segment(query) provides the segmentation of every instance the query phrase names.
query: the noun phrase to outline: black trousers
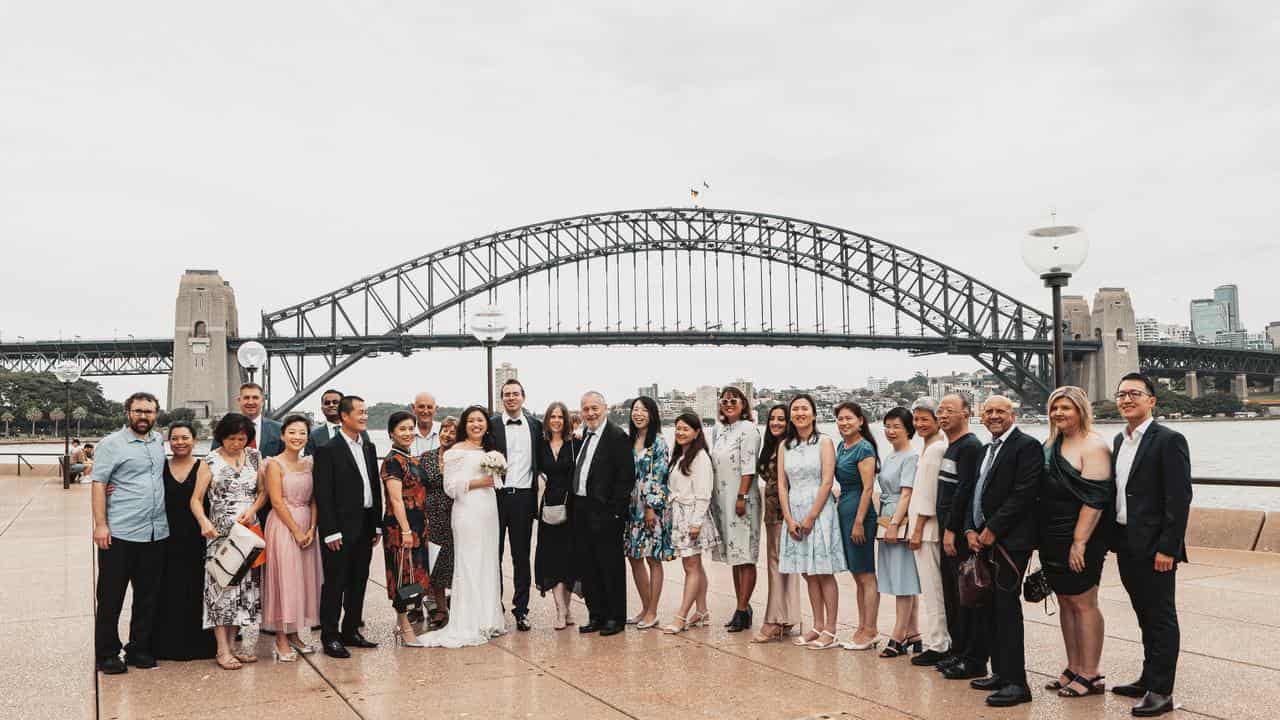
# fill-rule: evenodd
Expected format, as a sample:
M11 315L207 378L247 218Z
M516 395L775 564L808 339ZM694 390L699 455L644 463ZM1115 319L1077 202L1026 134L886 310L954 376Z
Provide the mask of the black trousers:
M994 562L992 602L988 606L977 610L978 618L977 634L983 637L990 650L992 673L1007 682L1023 686L1027 685L1025 665L1025 633L1021 601L1022 579L1030 557L1031 551L1008 550L1008 554L1018 568L1011 568L1008 561L997 549L988 549Z
M370 511L365 514L362 526L354 538L344 534L342 547L335 552L322 542L321 546L323 577L320 600L320 616L323 642L357 633L361 620L373 548L373 541L377 520Z
M612 509L589 497L578 496L573 498L574 504L571 514L577 567L591 622L626 621L626 575L623 551L624 521L617 517Z
M1153 567L1154 559L1127 552L1117 552L1119 573L1136 615L1141 630L1144 653L1143 671L1138 683L1150 691L1166 695L1173 694L1177 661L1180 649L1180 631L1175 602L1176 569L1166 572L1156 572Z
M156 613L164 560L163 541L132 542L112 537L109 549L98 549L97 612L95 623L95 657L100 659L118 656L121 649L118 627L127 587L133 585L133 599L127 652L151 654L153 623Z
M981 632L980 609L965 608L959 602L959 566L971 553L963 536L957 536L956 541L957 554L953 558L943 553L941 567L944 601L948 630L952 640L952 654L985 667L990 657L988 636Z
M515 617L527 616L530 590L532 580L530 558L534 515L537 502L536 490L530 489L501 489L496 491L498 515L500 564L505 553L505 538L509 537L513 561L513 593L512 612Z

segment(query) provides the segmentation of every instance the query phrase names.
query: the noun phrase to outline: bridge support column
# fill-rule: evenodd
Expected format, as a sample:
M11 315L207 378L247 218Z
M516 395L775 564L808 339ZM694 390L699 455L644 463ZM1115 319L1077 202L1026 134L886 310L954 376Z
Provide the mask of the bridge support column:
M1087 389L1094 398L1107 398L1112 396L1119 384L1120 378L1139 369L1135 318L1131 298L1125 288L1100 288L1095 295L1092 310L1092 325L1095 335L1101 345L1099 352L1095 355L1093 376L1094 386Z
M216 270L187 270L181 279L175 307L174 366L170 377L167 403L168 409L191 408L198 419L216 419L227 413L231 407L232 394L242 381L242 372L233 352L229 351L228 340L238 335L238 320L234 292L228 282L224 281Z
M1064 295L1062 301L1064 322L1066 326L1067 338L1071 340L1088 340L1093 337L1091 313L1088 303L1082 295ZM1066 359L1066 383L1090 391L1093 385L1094 358L1092 353L1068 353Z
M1196 399L1200 397L1200 387L1198 379L1198 375L1196 371L1189 371L1185 373L1185 394L1192 399Z
M1280 393L1280 377L1275 377L1277 378L1273 378L1273 382L1272 391L1274 393Z
M1234 376L1232 380L1231 388L1234 395L1242 401L1247 401L1249 387L1248 382L1248 378L1246 374L1241 373Z

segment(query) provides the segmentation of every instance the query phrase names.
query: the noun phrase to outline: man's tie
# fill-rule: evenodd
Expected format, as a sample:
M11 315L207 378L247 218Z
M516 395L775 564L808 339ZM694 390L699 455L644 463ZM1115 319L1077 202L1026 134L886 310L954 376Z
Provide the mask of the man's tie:
M584 471L583 462L586 455L586 451L595 432L588 429L584 434L581 448L575 462L574 485L574 493L581 485L581 476Z
M981 528L985 522L985 517L982 511L981 502L990 470L1003 439L993 439L983 463L975 490L973 515L976 528Z
M522 425L522 419L507 419L505 424L509 426L512 425Z

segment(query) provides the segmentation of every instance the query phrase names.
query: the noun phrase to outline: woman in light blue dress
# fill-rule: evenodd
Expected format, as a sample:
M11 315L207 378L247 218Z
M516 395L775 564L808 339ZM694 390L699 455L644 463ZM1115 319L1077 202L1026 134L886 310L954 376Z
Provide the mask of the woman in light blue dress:
M835 500L831 492L834 481L835 451L832 441L818 432L815 422L816 405L810 396L802 394L792 398L789 409L791 424L777 458L778 492L787 532L783 535L779 566L780 573L802 573L805 578L814 618L812 629L794 641L813 650L836 648L836 621L838 610L838 590L834 575L847 569Z
M886 413L883 422L886 436L894 450L884 458L878 477L878 483L881 493L880 522L876 577L881 593L895 596L895 626L881 657L896 657L907 653L907 646L914 646L916 653L921 650L921 638L918 632L918 599L921 589L914 556L905 531L907 526L906 517L917 467L918 453L909 443L915 432L912 415L906 408L897 407Z

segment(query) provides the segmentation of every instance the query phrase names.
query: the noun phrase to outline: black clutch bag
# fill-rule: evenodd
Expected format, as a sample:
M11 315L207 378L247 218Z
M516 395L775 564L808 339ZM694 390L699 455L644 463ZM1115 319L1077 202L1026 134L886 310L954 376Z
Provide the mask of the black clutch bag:
M413 580L413 556L411 550L401 547L399 561L399 573L393 606L397 612L402 613L422 606L425 591L422 584ZM406 558L409 571L409 583L404 583L404 571L406 564Z
M1040 602L1045 600L1053 594L1053 592L1048 582L1046 574L1042 568L1037 568L1027 575L1023 584L1023 595L1026 601L1034 603Z

